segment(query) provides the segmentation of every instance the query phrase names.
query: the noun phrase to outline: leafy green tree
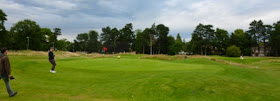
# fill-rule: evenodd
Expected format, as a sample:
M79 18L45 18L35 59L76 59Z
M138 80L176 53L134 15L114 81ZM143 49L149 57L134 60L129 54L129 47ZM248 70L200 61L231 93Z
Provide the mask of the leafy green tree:
M74 42L70 42L67 46L67 51L71 52L75 52L76 51L75 48L75 43Z
M210 54L210 52L211 51L207 51L207 49L209 50L210 47L213 46L214 42L214 37L215 39L214 34L215 32L212 28L214 27L211 25L207 25L199 24L196 28L192 34L192 38L191 42L192 46L192 52L195 52L193 53L198 54L200 50L200 54L202 55L203 53L206 54ZM203 51L204 48L204 53Z
M60 34L61 36L61 29L59 28L54 28L52 34L51 36L50 34L49 41L49 42L53 44L53 43L56 44L57 44L58 39L57 38ZM53 45L52 44L52 46L53 46Z
M264 25L264 29L262 33L261 34L262 37L261 37L264 49L264 54L266 57L267 53L267 48L269 45L269 43L267 42L269 39L270 35L272 31L272 28L274 28L270 25Z
M227 52L226 55L230 57L237 57L241 55L241 51L240 48L234 45L232 46L231 46L227 48Z
M214 30L212 25L205 25L205 31L204 36L205 34L204 42L205 46L204 44L205 49L204 47L205 51L205 55L208 54L212 54L211 51L213 51L213 47L215 43L214 44L215 34L215 30Z
M122 40L120 38L121 33L120 32L117 28L113 28L111 31L110 38L112 42L113 40L113 51L114 53L118 52L122 50L121 48L122 48L120 44L122 44L122 43L118 41Z
M42 33L41 35L41 29L39 25L34 21L27 19L20 21L12 26L10 32L11 35L13 39L11 40L12 42L12 49L18 50L22 50L27 49L28 37L29 39L29 49L34 50L41 50L43 49L42 45L41 47L42 39L45 39L45 37Z
M113 43L114 40L112 38L116 36L112 36L111 31L112 33L112 29L108 26L109 27L102 28L101 39L100 40L104 47L106 47L108 52L113 52L114 41Z
M167 54L170 55L175 55L176 53L175 45L176 41L175 43L175 38L173 36L169 35L168 38L168 50Z
M136 35L135 40L135 44L133 50L135 50L136 54L142 54L140 53L144 54L144 50L142 49L145 49L141 46L143 46L142 41L143 40L142 33L143 33L141 29L136 29L138 30L135 30Z
M142 33L141 30L136 30L136 35L135 46L135 50L137 53L148 54L149 52L149 33L150 29L148 28L146 28Z
M49 41L52 39L50 39L53 35L53 31L52 33L51 29L47 28L42 28L41 27L40 32L43 36L42 41L41 39L42 44L41 42L42 51L43 49L45 51L51 49L49 48L53 46L52 42Z
M82 34L78 34L76 38L77 39L73 41L77 44L75 44L76 49L79 49L81 51L85 51L86 53L86 49L88 41L89 40L88 33L80 33Z
M83 45L78 41L76 40L78 39L74 39L73 48L72 47L73 52L80 51L82 51L82 47Z
M187 43L185 39L183 37L182 43L183 41L183 51L185 51L185 53L187 49L186 45L187 47Z
M177 36L174 46L174 50L176 54L183 50L183 45L184 47L182 40L182 39L179 33L178 32Z
M61 29L59 28L54 28L54 32L53 32L55 39L53 40L57 41L57 37L61 35Z
M128 52L132 51L132 45L135 39L135 36L133 30L133 26L130 22L129 24L126 24L125 27L120 30L120 34L118 39L119 43L118 48L120 49L117 49L121 52L126 51L124 52ZM117 34L114 35L117 36Z
M5 28L4 23L7 19L6 17L8 16L4 13L6 12L3 12L0 8L0 36L1 38L0 43L0 47L6 46L7 48L6 44L7 45L9 41L9 37L8 33Z
M149 30L149 35L150 43L149 41L150 49L150 55L154 54L153 53L153 46L155 39L154 38L156 34L156 28L155 23L154 23Z
M160 24L156 26L155 30L156 32L155 37L156 35L157 39L155 47L157 47L158 52L156 53L163 54L167 54L168 48L168 44L167 46L168 40L168 38L169 28L162 24Z
M70 45L72 44L68 41L66 40L68 39L61 39L57 41L57 45L56 46L57 50L67 51L69 47L72 47Z
M258 52L260 52L260 42L261 44L260 40L262 36L263 35L261 35L264 29L264 26L262 20L257 21L255 20L251 22L250 25L248 33L250 34L251 38L251 47L257 47ZM256 51L255 49L252 51Z
M56 49L56 44L59 44L57 43L58 39L57 40L58 36L62 35L61 34L61 29L59 28L54 28L53 31L54 29L53 35L52 35L50 40L53 44L54 42L54 46Z
M243 31L243 29L237 29L233 32L235 33L232 33L230 41L231 45L237 45L235 46L240 47L241 50L243 55L251 55L250 41L250 37L251 38L249 34Z
M4 12L0 9L0 25L4 26L4 22L8 19L6 18L7 16L5 12Z
M145 45L142 44L143 42L142 43L143 39L142 33L144 33L140 30L142 29L138 29L136 30L135 31L136 35L134 48L133 49L135 50L136 54L142 54L140 53L144 54L144 50L143 46Z
M90 30L88 34L90 35L88 35L89 37L87 48L87 51L88 53L97 52L101 51L102 47L101 48L101 44L98 40L98 36L99 36L97 31L91 30Z
M215 45L214 45L217 49L217 54L220 55L224 55L226 54L226 50L230 43L230 39L227 31L226 30L217 28L215 33L215 37L214 41Z
M185 51L188 53L186 54L191 54L192 52L192 46L191 42L186 42L185 47Z
M275 56L280 56L280 43L279 45L280 41L280 21L277 22L273 24L273 27L274 31L273 29L270 36L270 40L269 43L271 47L271 50L270 55Z
M176 37L176 42L183 43L182 39L179 32Z

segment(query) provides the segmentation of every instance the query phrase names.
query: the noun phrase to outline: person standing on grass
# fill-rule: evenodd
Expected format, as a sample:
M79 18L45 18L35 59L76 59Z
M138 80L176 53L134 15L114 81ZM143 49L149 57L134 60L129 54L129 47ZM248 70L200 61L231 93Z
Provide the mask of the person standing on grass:
M5 84L10 97L12 97L16 95L17 93L18 92L14 92L11 87L9 83L9 79L11 79L11 80L15 78L12 76L11 75L11 71L9 59L7 55L8 54L8 50L6 48L2 48L1 50L0 57L0 75L1 73L0 80L2 76L3 79Z
M53 52L55 50L53 49L55 48L51 47L49 53L48 52L49 58L49 60L52 65L52 67L50 71L52 73L56 73L55 69L56 63L54 57L55 56Z

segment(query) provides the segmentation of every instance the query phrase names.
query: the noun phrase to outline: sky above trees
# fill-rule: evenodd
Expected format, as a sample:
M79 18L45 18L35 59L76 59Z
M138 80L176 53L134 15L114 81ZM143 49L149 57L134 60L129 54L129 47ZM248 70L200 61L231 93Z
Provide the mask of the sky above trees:
M242 28L240 29L248 30L250 21L261 19L265 24L271 24L279 20L280 16L280 0L0 0L0 8L7 14L8 21L5 22L5 26L9 30L12 25L17 22L24 19L30 19L35 21L42 27L54 28L58 27L62 29L62 36L59 38L66 38L72 41L80 33L86 32L89 30L96 30L100 33L102 28L108 26L115 27L121 29L126 23L133 23L133 30L140 29L144 30L144 28L149 27L154 23L159 24L163 24L170 28L170 35L176 36L179 32L183 39L184 37L187 41L191 39L191 34L195 28L199 23L206 24L210 24L214 25L214 28L218 27L232 32L236 29Z

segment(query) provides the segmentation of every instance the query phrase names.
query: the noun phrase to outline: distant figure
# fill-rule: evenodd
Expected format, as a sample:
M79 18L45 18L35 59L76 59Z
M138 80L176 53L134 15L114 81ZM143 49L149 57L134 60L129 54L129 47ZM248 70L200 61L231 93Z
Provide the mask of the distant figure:
M56 73L55 68L56 65L54 57L55 56L53 52L54 50L53 46L52 48L51 46L49 53L48 52L49 58L49 60L52 65L52 67L50 71L52 73Z
M9 79L11 79L11 80L15 78L12 76L11 75L11 71L9 59L7 55L8 54L8 50L6 48L2 48L1 50L0 57L0 70L1 76L3 79L5 84L10 97L12 97L16 95L17 93L18 92L14 92L11 87L9 83Z

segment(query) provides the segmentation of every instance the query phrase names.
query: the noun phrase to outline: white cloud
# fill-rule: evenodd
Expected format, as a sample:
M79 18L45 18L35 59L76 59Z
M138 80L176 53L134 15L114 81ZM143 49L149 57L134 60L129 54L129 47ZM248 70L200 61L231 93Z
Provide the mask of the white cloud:
M72 40L80 33L87 32L92 29L94 29L101 33L101 28L107 26L121 28L126 24L132 22L135 30L138 29L143 29L149 27L154 23L159 24L164 24L170 28L170 34L175 35L180 32L182 37L189 40L191 37L191 33L199 23L207 24L211 24L217 27L225 29L231 32L236 29L241 28L247 30L251 21L261 19L266 24L271 24L279 20L280 16L280 8L278 5L280 1L270 0L265 1L263 0L233 0L229 1L221 0L177 0L157 0L149 1L113 0L100 0L92 1L70 0L30 0L21 2L16 0L0 0L0 6L8 16L8 20L5 24L8 29L15 23L24 19L30 19L35 21L42 27L47 27L51 28L58 27L62 29L62 36L58 38L65 38Z
M162 9L159 21L170 27L171 30L180 31L186 30L193 31L196 26L200 23L207 24L215 25L215 29L217 27L225 29L231 32L236 29L241 28L247 30L250 22L256 19L257 20L261 19L268 24L273 24L271 23L278 21L280 17L280 8L273 10L267 11L259 10L263 7L257 8L259 9L254 9L254 6L263 2L262 0L251 0L247 1L239 0L230 1L216 0L207 0L194 2L190 3L189 1L179 0L169 0L166 2L166 8ZM183 37L184 36L190 36L191 33L187 33L183 33ZM243 9L249 10L247 12L240 14ZM245 8L239 8L243 5L246 4ZM270 6L269 4L265 6ZM185 35L184 34L189 34Z
M126 7L121 5L116 5L113 1L107 0L99 0L98 2L97 0L97 5L103 8L105 8L116 11L120 12L126 10L124 7Z
M52 9L68 10L74 9L74 8L78 6L74 3L73 2L69 2L69 0L32 0L32 2L37 3L35 4L46 6Z

